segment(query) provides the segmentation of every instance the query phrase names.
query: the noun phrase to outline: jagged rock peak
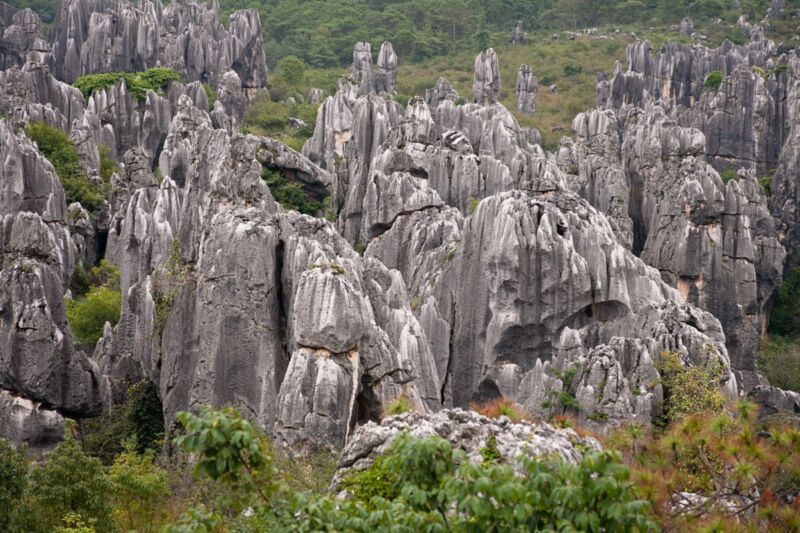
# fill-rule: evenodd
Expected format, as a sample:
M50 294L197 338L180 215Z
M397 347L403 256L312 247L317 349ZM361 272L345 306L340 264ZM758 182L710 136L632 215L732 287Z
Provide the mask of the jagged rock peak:
M55 73L58 78L71 83L80 75L100 72L145 70L157 66L166 66L177 70L187 82L199 80L217 86L221 74L231 69L236 71L246 89L259 89L266 85L267 68L261 38L261 23L258 13L253 10L240 11L231 15L229 31L218 20L218 3L199 4L192 1L174 2L163 9L159 0L144 0L136 4L123 0L65 0L61 3L51 31L53 53L55 57Z
M48 43L44 39L41 32L41 21L38 15L30 8L20 10L0 1L0 70L4 70L16 65L21 67L28 61L43 64L52 65L53 60Z
M384 40L378 54L376 66L377 70L373 69L371 46L369 42L359 42L355 44L353 55L353 62L350 68L350 77L357 86L359 95L387 93L393 94L396 90L397 66L397 58L391 42Z
M499 101L500 88L501 84L498 58L494 50L490 48L480 53L475 60L473 83L473 101L478 104L485 105L493 104Z

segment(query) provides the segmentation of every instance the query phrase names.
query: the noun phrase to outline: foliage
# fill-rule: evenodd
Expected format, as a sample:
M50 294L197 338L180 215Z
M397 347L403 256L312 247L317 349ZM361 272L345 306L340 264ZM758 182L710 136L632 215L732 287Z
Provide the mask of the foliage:
M496 419L505 416L515 423L531 418L519 405L512 401L503 397L500 397L483 404L471 404L469 408L480 414L489 418Z
M718 90L724 78L723 72L714 70L708 73L704 81L704 87L714 91Z
M627 442L630 446L624 446L625 460L633 468L633 478L641 495L652 503L660 523L670 530L699 530L714 523L723 525L722 529L708 529L718 531L796 531L800 525L793 500L800 487L800 433L797 429L771 425L759 428L755 405L740 401L735 413L703 413L684 417L662 434L647 434L640 430L633 437L627 429L621 430L629 435L616 442ZM692 491L701 497L687 505L677 506L677 496L680 491Z
M100 160L100 164L99 173L100 175L106 183L110 183L110 179L113 173L120 173L120 167L116 160L111 155L111 148L104 145L99 148Z
M114 517L120 529L124 531L137 531L141 532L158 531L164 517L162 500L169 492L166 472L155 464L152 450L140 456L130 444L125 451L116 457L108 473L112 488L112 501L114 505Z
M310 197L303 187L299 183L286 179L280 171L264 166L262 172L262 177L266 182L274 199L286 210L295 210L301 213L314 216L322 210L322 204Z
M113 327L119 321L121 306L120 279L118 269L104 259L98 266L92 268L87 276L81 269L76 271L76 275L71 282L71 286L75 287L74 299L67 301L67 317L76 340L82 343L95 343L103 334L104 323L109 322Z
M162 67L155 67L142 72L118 72L82 75L72 84L81 91L84 97L88 99L91 94L97 90L108 89L123 79L130 95L139 100L144 100L148 91L159 93L172 81L181 81L180 74L170 68Z
M766 197L771 197L771 188L776 169L771 169L762 176L758 178L758 182L764 193Z
M720 414L725 407L725 397L720 389L719 384L721 373L719 366L704 367L700 366L687 366L683 364L678 353L664 352L661 356L661 360L658 366L664 389L664 416L666 421L676 421L681 420L688 416L705 413L710 414Z
M255 103L248 107L245 117L245 124L253 133L276 138L285 144L300 152L306 140L312 136L316 119L317 105L301 103L289 104L270 101L264 98L258 98ZM290 127L288 123L290 117L298 118L305 122L307 126L297 129ZM278 97L280 93L272 88L272 97Z
M76 340L83 344L94 343L102 337L104 325L107 321L114 327L119 320L121 304L121 293L104 286L92 288L84 297L77 300L68 300L67 305L67 317Z
M736 168L728 166L724 168L719 172L721 180L722 178L723 183L727 183L732 180L738 179L738 174Z
M468 210L469 215L473 214L477 208L480 202L478 199L470 197L469 199Z
M209 110L213 110L214 104L218 98L218 93L211 85L207 83L203 83L202 85L207 97Z
M797 338L793 339L777 336L772 336L763 340L758 356L758 368L768 380L770 384L785 389L800 392L800 342Z
M800 266L795 266L784 279L778 290L770 317L769 330L771 334L795 338L800 337Z
M24 510L24 503L23 496L26 492L28 487L27 479L28 471L28 465L23 451L17 449L7 440L0 438L0 510L0 531L10 531L15 530Z
M109 499L111 485L100 461L85 454L79 442L72 438L67 430L66 437L48 457L44 465L34 469L31 475L31 487L37 511L49 530L57 527L68 513L73 513L87 524L94 524L98 530L107 531L112 528L111 505Z
M129 387L125 403L113 407L98 418L88 419L83 422L83 441L86 452L100 459L105 464L111 464L116 456L124 451L127 446L133 446L134 450L139 453L160 449L164 434L162 407L156 386L147 380Z
M273 480L272 457L265 437L258 433L251 423L241 418L237 412L229 407L222 410L215 410L208 407L203 407L199 416L184 411L178 414L178 421L183 433L174 439L174 444L183 452L197 455L196 470L198 475L222 482L231 489L231 505L240 510L248 504L252 504L257 497L263 503L267 503L275 489Z
M82 170L77 150L67 134L57 128L41 122L32 122L26 129L26 133L30 139L36 142L40 151L52 164L64 188L67 203L80 202L82 206L91 212L96 212L104 200L105 192L102 188L90 182Z
M383 412L384 417L397 415L414 411L415 409L408 396L404 390L400 395L398 395L395 399L388 403Z

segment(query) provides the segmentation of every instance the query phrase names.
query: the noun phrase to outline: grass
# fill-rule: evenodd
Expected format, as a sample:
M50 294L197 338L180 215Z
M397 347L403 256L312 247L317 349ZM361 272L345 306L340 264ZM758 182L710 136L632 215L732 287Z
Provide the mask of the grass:
M530 420L530 415L524 411L522 407L511 400L501 397L482 404L471 404L470 408L474 411L488 418L495 419L505 416L515 423L525 420Z

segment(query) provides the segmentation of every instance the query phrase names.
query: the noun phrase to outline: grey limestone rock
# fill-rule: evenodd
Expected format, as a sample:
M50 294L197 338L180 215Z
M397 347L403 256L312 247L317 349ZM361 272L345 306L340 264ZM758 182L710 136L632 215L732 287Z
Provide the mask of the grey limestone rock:
M29 452L37 453L49 451L60 442L64 434L64 418L59 412L45 407L38 403L5 390L0 390L0 435L18 445L26 445Z
M378 456L387 451L398 436L405 434L420 438L438 437L446 440L455 448L466 453L470 461L477 463L484 461L481 452L490 437L495 439L498 451L504 460L512 464L522 457L545 458L555 456L568 463L577 464L588 450L600 450L600 444L593 437L581 437L572 429L557 429L546 423L512 422L505 417L495 420L487 418L474 412L457 409L445 409L433 414L407 413L386 418L379 424L371 422L359 427L343 451L334 480L334 486L350 473L368 468Z
M521 65L519 69L516 83L517 103L518 110L523 114L527 116L532 116L535 111L535 105L536 95L538 88L538 79L532 73L530 66L526 65Z
M172 3L164 8L159 0L149 0L136 4L121 0L68 0L61 5L51 33L56 76L70 83L83 74L120 71L140 71L156 66L167 66L181 73L184 81L208 81L215 86L219 83L221 75L229 69L235 69L245 89L258 89L265 86L267 70L261 39L261 24L258 14L253 10L240 11L231 15L229 30L218 21L218 5L215 1L206 5L193 2Z
M499 67L497 55L493 49L490 48L476 56L473 79L472 93L474 102L483 105L489 105L499 101L500 85L501 84Z
M692 36L694 33L694 25L692 19L688 17L686 17L680 21L679 30L682 35L688 36Z
M445 78L441 77L437 81L436 86L432 89L426 89L425 100L429 107L436 107L446 100L449 101L454 102L459 99L458 93Z
M0 270L0 331L0 387L69 415L90 416L98 414L101 407L100 381L95 363L74 348L66 316L61 275L61 261L53 233L37 213L22 212L15 215L5 215L3 222L2 270Z
M378 70L375 76L375 90L379 93L384 92L392 94L396 92L397 80L397 57L395 53L391 42L385 40L381 46L378 56L376 65Z

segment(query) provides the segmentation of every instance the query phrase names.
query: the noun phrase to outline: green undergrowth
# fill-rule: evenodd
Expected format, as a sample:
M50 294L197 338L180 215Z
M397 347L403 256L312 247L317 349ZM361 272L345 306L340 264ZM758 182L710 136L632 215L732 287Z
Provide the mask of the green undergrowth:
M72 84L81 91L84 97L88 99L94 91L110 88L123 79L129 92L137 100L144 100L148 91L153 91L160 94L171 81L181 81L180 74L170 68L162 67L155 67L142 72L118 72L83 75Z
M273 197L284 209L297 211L301 213L316 216L322 209L324 205L310 197L301 184L289 180L278 170L264 166L262 172L262 177L268 186Z
M81 267L77 267L69 285L76 290L72 299L67 300L66 305L67 318L76 341L85 345L93 344L102 337L105 323L109 322L113 328L119 320L121 308L121 300L119 270L104 259L98 266L94 268L87 274Z
M74 202L80 202L83 207L92 213L96 213L104 201L108 184L107 180L102 186L89 180L81 167L79 156L77 150L67 134L57 128L41 122L33 122L28 125L25 131L28 137L36 143L40 151L52 164L64 189L67 204Z

